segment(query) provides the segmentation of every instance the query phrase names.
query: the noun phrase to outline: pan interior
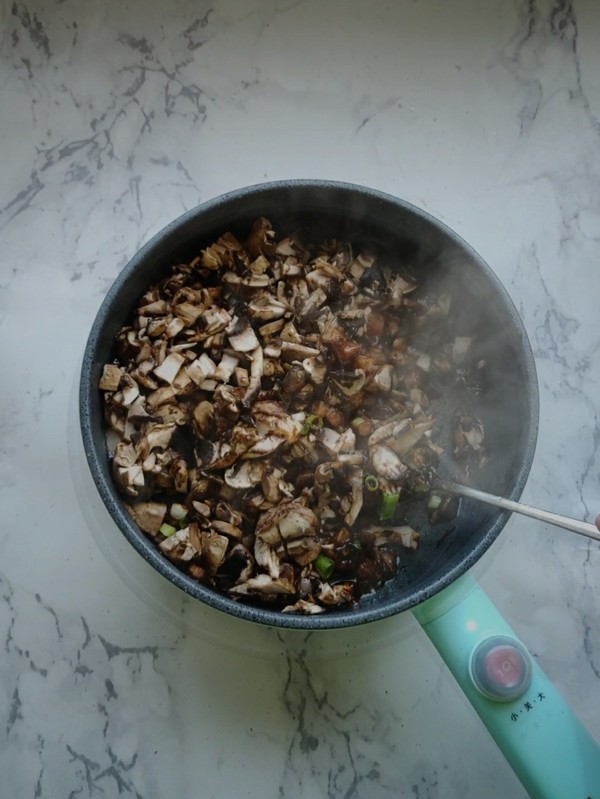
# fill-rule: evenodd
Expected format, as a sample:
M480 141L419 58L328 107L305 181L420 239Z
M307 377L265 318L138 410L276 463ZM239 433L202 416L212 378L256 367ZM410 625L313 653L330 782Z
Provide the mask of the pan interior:
M509 515L463 499L454 522L430 526L423 502L406 503L406 521L422 533L418 549L408 554L395 580L360 601L358 607L315 616L298 616L240 604L196 583L165 559L132 523L113 484L108 461L101 398L97 386L103 364L114 359L113 343L118 330L125 324L139 296L175 263L187 262L227 230L243 240L257 217L266 215L278 237L301 228L314 243L333 238L375 250L391 267L408 268L426 284L452 293L451 312L460 335L473 335L478 358L485 362L485 380L473 406L473 395L451 385L432 404L441 443L450 438L451 419L455 411L470 406L484 423L490 461L477 476L477 487L516 499L522 491L532 459L537 429L537 386L530 348L518 313L496 277L473 250L448 229L414 207L386 195L350 185L308 181L264 185L237 192L190 211L162 231L132 259L111 288L97 316L85 352L80 391L80 413L84 445L94 480L112 517L133 546L165 576L188 593L217 608L251 620L276 626L315 628L340 627L375 620L406 609L431 596L473 565L499 534ZM455 477L452 460L444 457L440 474Z

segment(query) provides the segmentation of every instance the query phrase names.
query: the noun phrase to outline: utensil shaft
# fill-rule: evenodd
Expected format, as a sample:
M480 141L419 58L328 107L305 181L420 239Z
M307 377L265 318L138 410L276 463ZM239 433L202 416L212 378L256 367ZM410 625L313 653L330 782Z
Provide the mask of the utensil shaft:
M593 539L600 542L600 533L595 525L540 509L485 492L455 483L444 483L444 487L451 492L472 499L514 512L545 522Z

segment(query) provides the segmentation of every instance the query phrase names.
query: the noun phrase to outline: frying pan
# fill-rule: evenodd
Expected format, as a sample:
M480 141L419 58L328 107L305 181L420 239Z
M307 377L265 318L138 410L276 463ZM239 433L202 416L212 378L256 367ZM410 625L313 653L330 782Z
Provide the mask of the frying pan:
M162 230L133 257L111 287L97 315L85 349L80 384L80 421L84 448L93 479L105 505L124 536L155 569L188 594L221 611L269 626L319 630L367 623L411 609L533 798L548 799L587 799L600 796L600 751L468 571L500 534L511 514L463 499L455 521L432 527L418 507L409 508L409 520L422 534L418 549L408 558L395 579L376 592L362 598L357 607L343 608L321 615L301 616L240 603L192 580L165 558L132 522L113 483L107 450L102 400L97 388L103 365L113 359L115 335L128 320L139 296L173 264L187 262L228 229L243 240L257 216L267 216L279 236L303 227L314 241L336 238L375 249L390 265L407 263L422 278L452 291L456 328L473 336L485 366L485 381L477 399L476 412L484 424L491 460L478 476L479 488L516 500L520 497L531 467L538 430L538 391L534 361L524 327L507 293L490 268L460 237L429 215L402 200L361 186L316 180L298 180L261 184L227 194L189 211ZM441 429L448 429L455 406L468 400L450 387L436 402L434 414Z

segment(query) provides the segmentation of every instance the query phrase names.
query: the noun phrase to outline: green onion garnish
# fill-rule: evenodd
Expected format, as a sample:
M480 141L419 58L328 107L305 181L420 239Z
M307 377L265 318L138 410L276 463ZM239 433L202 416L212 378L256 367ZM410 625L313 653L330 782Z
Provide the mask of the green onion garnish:
M334 564L333 560L324 554L320 553L313 562L315 570L321 579L326 580L331 576L334 568Z
M317 415L310 414L306 419L300 433L302 436L306 436L313 430L320 430L323 426L323 418Z
M364 477L364 483L365 487L368 491L373 492L377 491L379 487L379 481L377 477L373 475L369 474Z
M175 527L167 523L163 523L160 528L160 532L163 536L168 537L172 535L177 531Z
M383 493L379 513L379 518L382 522L390 519L394 516L400 495L396 493Z
M438 509L440 505L442 500L440 496L436 494L432 494L429 498L427 504L427 508L430 512Z

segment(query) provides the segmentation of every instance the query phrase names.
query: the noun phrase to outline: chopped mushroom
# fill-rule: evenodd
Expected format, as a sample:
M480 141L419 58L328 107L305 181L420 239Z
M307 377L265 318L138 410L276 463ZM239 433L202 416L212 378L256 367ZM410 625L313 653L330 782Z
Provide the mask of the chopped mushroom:
M128 510L133 519L144 532L154 535L158 533L165 517L167 511L167 507L165 503L150 501L148 502L139 502L132 506L128 506Z
M274 578L266 574L258 574L257 576L235 586L231 590L231 594L269 597L279 595L291 595L295 594L295 587L289 580L280 577Z
M161 364L153 370L155 375L168 384L172 384L181 367L185 361L185 357L179 353L173 352L167 356Z
M265 467L263 461L251 460L245 460L225 470L224 475L225 483L229 486L236 489L249 489L259 484L263 479L265 471Z
M401 461L394 451L388 447L381 444L378 444L371 449L370 456L373 467L376 473L390 481L396 482L406 475L408 469Z
M232 348L238 352L246 353L254 350L259 346L259 342L250 324L249 320L245 317L238 318L234 317L226 330Z
M419 533L404 523L406 499L426 501L431 520L447 520L457 506L429 493L446 443L449 453L468 475L488 459L482 422L463 408L456 409L451 435L438 429L438 401L448 385L479 386L481 362L473 355L474 335L449 314L453 298L430 281L420 287L396 252L364 252L357 242L327 241L310 245L301 229L278 240L269 220L261 216L243 241L227 232L208 245L188 264L179 264L145 292L114 342L118 358L104 366L98 384L103 396L113 478L135 523L165 556L190 577L241 602L265 603L286 613L313 614L351 605L393 578L419 543Z
M119 387L120 381L123 374L122 368L114 364L106 364L103 368L103 372L99 384L99 389L106 391L117 391Z
M192 524L176 532L162 541L159 545L159 549L171 559L175 562L182 563L188 562L201 554L201 541L197 524Z

